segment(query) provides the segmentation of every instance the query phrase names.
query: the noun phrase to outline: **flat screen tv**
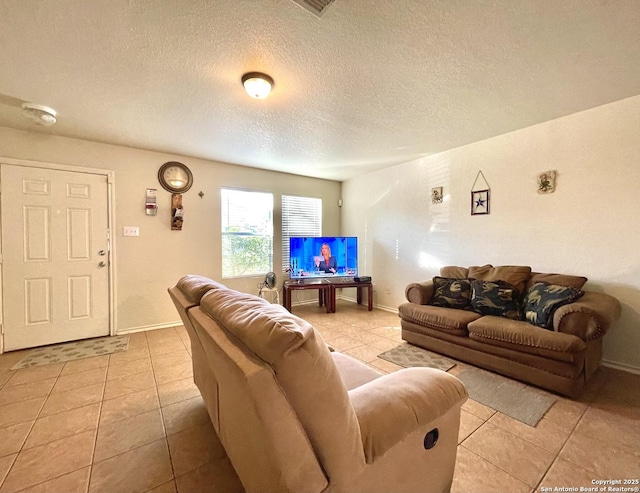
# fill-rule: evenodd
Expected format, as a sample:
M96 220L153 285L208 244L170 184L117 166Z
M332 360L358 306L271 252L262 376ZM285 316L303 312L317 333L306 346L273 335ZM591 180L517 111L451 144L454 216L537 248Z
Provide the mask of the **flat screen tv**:
M358 252L357 237L346 237L327 236L323 237L290 237L290 278L295 279L347 277L357 276L358 260Z

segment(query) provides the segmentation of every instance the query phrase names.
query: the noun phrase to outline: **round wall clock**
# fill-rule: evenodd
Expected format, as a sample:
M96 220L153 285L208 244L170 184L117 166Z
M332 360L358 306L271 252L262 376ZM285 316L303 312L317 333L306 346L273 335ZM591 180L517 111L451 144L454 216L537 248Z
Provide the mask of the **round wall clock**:
M172 161L166 163L161 166L158 172L158 179L162 187L166 190L173 193L183 193L189 190L193 183L193 175L187 166L179 162Z

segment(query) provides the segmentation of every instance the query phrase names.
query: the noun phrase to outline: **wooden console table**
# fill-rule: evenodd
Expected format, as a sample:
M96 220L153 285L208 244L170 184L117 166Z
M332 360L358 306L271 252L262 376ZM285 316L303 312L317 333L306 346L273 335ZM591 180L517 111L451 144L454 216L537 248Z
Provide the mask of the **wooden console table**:
M319 306L325 305L327 313L335 312L334 301L335 303L335 293L332 289L332 285L327 281L323 279L321 282L308 282L286 281L283 284L283 306L291 313L291 301L292 291L299 290L305 290L314 289L318 290Z
M330 283L331 287L332 311L336 312L336 289L340 288L355 287L357 288L357 303L362 305L363 293L363 288L367 288L368 302L368 311L372 311L373 307L373 286L371 281L367 282L358 282L352 281L348 282L342 281L336 281Z
M283 284L283 305L287 310L291 312L291 305L292 291L313 289L318 290L318 301L320 306L325 305L327 313L336 312L336 289L341 288L348 288L355 287L357 290L357 303L362 305L363 297L363 289L367 288L367 307L370 312L373 308L373 286L371 281L367 282L361 282L327 279L323 279L319 282L311 282L285 281Z

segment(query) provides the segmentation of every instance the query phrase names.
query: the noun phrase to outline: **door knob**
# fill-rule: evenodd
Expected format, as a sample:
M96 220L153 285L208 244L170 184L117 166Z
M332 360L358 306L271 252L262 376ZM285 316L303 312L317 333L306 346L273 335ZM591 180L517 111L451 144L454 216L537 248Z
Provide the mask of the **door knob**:
M102 256L106 255L106 251L104 250L100 250L98 253L98 255Z
M101 268L106 266L106 262L102 261L100 262L99 262L98 266L101 267Z

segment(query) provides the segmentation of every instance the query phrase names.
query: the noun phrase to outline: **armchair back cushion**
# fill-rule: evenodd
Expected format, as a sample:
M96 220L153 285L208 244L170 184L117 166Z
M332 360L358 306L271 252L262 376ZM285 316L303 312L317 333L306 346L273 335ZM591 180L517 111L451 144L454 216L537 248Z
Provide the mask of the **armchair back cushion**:
M190 310L189 315L204 349L210 372L221 377L216 384L219 397L214 403L216 413L210 414L215 428L226 451L247 492L275 491L292 493L298 491L321 492L327 487L328 481L318 462L307 435L282 389L272 368L250 352L239 340L214 321L200 306Z
M358 423L344 383L337 370L326 344L311 325L289 313L285 308L255 297L227 289L211 291L201 299L201 307L208 314L240 345L258 360L270 366L277 376L277 382L295 412L311 443L313 449L327 475L333 479L345 481L366 464Z

